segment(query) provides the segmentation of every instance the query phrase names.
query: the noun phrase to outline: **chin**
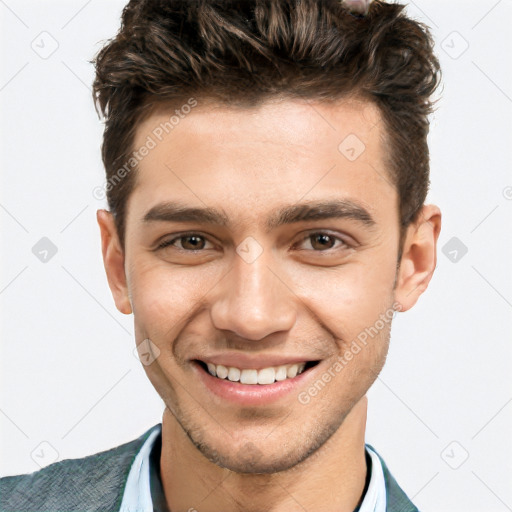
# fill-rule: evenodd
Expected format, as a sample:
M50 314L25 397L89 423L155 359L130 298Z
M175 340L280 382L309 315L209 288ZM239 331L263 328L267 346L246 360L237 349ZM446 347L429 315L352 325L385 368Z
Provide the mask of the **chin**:
M218 466L239 474L272 474L285 471L291 469L307 457L307 453L303 455L297 454L290 456L290 454L280 454L280 458L276 459L274 454L271 455L255 453L255 454L241 456L237 453L230 455L222 456L217 455L213 461Z
M248 440L243 442L237 447L232 443L220 449L215 447L215 441L204 437L202 442L195 441L193 433L188 432L188 436L199 451L209 460L218 466L240 474L270 474L287 471L295 467L312 455L325 444L339 426L339 420L320 430L316 430L316 436L302 432L297 432L291 439L288 434L285 439L274 436L272 440L268 438L271 434L254 441Z

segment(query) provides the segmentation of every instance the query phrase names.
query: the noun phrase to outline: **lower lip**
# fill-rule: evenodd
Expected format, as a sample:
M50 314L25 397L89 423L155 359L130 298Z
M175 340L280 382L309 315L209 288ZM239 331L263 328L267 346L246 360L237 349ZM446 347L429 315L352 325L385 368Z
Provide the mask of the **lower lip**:
M303 372L295 377L265 385L253 384L255 385L242 384L239 382L233 382L226 379L221 379L213 376L208 372L196 361L193 362L194 371L198 374L201 381L212 393L221 398L242 405L251 406L268 404L274 402L294 392L298 395L298 388L306 382L319 365L319 363Z

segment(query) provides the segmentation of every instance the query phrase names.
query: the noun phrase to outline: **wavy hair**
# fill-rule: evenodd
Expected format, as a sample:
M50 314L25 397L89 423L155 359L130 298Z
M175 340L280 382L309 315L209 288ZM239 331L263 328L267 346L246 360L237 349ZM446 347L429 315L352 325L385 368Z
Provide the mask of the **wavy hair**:
M374 103L379 107L385 126L387 171L399 194L401 233L417 216L424 203L429 187L428 115L433 111L432 95L440 80L440 66L433 50L433 39L427 26L406 16L403 5L374 0L365 14L355 14L339 0L130 0L123 10L121 26L116 36L108 41L92 60L96 73L93 85L93 97L97 113L103 115L105 126L102 145L102 157L108 181L131 156L136 128L157 108L185 101L190 97L212 99L222 104L249 108L275 96L313 100L333 101L355 95ZM107 190L107 201L115 219L118 235L124 249L126 203L135 183L137 172L130 172L115 186Z

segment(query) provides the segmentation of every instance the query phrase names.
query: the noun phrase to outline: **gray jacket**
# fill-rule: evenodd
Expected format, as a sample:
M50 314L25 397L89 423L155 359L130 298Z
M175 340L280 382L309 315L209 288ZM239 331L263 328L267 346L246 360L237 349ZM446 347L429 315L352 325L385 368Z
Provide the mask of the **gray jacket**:
M151 432L162 425L158 423L135 440L105 451L78 459L68 459L54 463L30 474L5 477L0 479L0 512L119 512L128 475L134 459ZM379 454L383 469L387 493L387 512L419 512L396 482Z

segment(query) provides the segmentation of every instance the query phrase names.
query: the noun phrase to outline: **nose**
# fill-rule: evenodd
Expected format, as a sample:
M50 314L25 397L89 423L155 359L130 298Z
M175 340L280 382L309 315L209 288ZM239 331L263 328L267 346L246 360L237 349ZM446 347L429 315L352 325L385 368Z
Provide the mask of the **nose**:
M297 298L289 287L283 275L277 270L271 269L271 258L270 251L264 251L256 260L249 263L237 255L235 256L233 266L216 287L216 294L211 309L211 316L214 326L220 330L228 330L243 339L252 340L260 340L273 333L291 330L296 320L296 314Z

